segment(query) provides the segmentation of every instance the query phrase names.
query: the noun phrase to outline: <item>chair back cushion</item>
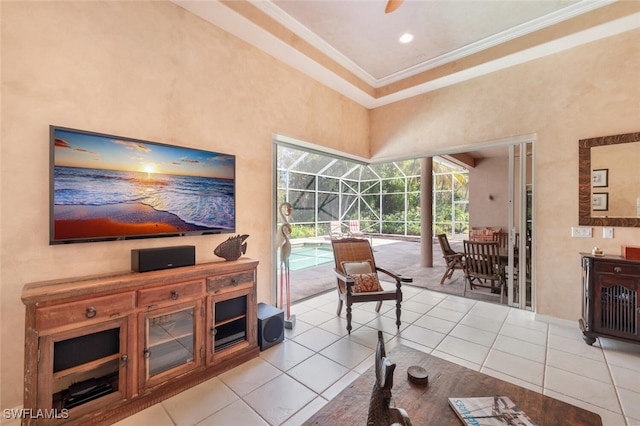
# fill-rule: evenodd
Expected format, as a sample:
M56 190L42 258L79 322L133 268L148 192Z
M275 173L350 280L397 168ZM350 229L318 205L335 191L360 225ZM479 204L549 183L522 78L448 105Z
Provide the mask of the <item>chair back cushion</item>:
M358 274L363 274L372 273L373 269L370 261L366 260L367 261L342 261L342 268L345 274L349 275Z

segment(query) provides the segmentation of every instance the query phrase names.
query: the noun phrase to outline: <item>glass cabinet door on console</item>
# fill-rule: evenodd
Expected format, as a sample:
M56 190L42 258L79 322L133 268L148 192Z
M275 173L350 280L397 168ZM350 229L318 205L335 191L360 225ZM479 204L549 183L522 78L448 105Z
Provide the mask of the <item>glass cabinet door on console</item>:
M68 415L73 416L72 412L88 410L106 404L125 399L128 395L127 388L129 369L129 360L127 334L128 317L40 337L39 348L40 353L38 367L42 371L51 371L53 374L42 374L38 376L38 409L71 410Z
M148 311L143 314L144 330L143 356L145 360L142 383L146 387L161 383L172 377L194 369L201 364L201 356L200 352L202 347L199 329L201 322L198 318L201 314L201 300L196 300L191 302L165 308Z

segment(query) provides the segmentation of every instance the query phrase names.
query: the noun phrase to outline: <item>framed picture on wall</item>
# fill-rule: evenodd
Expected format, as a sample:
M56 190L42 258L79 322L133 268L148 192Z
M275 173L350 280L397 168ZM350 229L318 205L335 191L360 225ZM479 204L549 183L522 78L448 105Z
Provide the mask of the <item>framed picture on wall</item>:
M593 193L592 198L592 210L597 211L607 211L608 209L608 193Z
M595 169L592 173L592 186L595 187L607 187L608 185L608 169Z

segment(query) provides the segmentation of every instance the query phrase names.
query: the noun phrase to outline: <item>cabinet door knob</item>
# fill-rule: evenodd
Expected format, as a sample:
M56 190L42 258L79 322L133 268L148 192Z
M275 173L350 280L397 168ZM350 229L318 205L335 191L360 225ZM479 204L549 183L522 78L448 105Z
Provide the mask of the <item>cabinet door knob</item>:
M215 328L211 328L210 330L212 335L215 336L217 333L217 329Z
M171 292L171 299L173 300L177 300L179 297L179 293L175 290Z
M128 355L127 354L123 354L121 357L121 360L123 364L127 364L128 359Z
M86 310L85 314L86 318L92 318L96 316L97 314L97 312L94 307L90 306L91 307L87 307Z
M149 359L151 355L150 351L147 349L145 349L143 355L145 359Z
M620 273L622 272L622 268L618 266L614 267L614 272L616 273Z

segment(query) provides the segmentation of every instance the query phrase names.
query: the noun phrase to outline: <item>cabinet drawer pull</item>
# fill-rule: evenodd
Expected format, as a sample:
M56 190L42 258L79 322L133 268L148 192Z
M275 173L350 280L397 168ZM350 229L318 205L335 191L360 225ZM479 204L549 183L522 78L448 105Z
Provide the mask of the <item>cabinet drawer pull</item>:
M622 268L618 266L614 267L614 272L616 273L620 273L622 272Z
M179 297L179 293L175 290L171 292L171 299L173 300L177 300Z
M85 314L86 318L94 318L97 314L97 312L93 306L89 306L91 307L87 307L86 310Z
M237 287L239 284L239 282L237 278L233 278L231 281L232 286Z

